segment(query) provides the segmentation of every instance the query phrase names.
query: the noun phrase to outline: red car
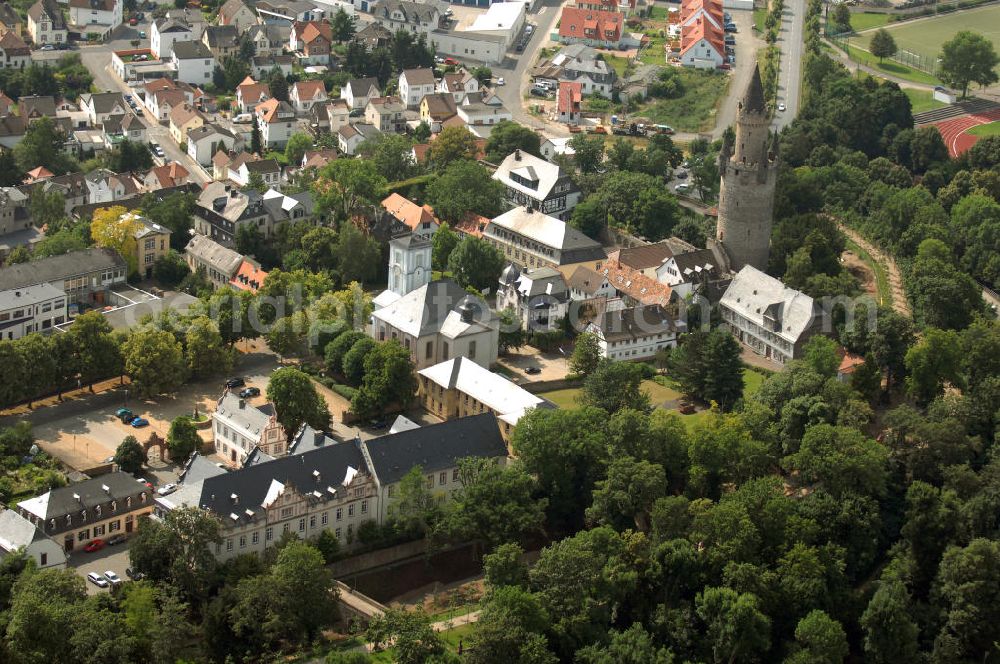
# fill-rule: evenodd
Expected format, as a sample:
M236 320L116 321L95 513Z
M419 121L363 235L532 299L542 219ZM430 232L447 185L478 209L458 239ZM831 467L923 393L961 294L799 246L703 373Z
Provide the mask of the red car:
M456 59L450 57L446 58L445 57L444 64L447 65L451 66L454 65L459 65L459 63Z
M105 541L101 539L94 539L85 546L84 549L87 552L95 552L105 547Z

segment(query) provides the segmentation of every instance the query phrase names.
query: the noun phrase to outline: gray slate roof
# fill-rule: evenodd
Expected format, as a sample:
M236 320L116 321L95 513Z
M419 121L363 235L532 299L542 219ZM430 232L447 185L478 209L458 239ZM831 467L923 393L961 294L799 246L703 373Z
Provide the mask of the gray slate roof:
M49 257L34 261L7 266L0 269L0 291L55 281L112 268L126 268L126 263L114 250L105 248L92 248L70 252L62 255Z
M17 503L20 508L42 519L57 518L57 531L64 526L62 517L68 514L74 515L74 522L80 524L77 516L83 508L89 511L96 506L102 506L113 500L118 500L118 514L127 512L125 501L126 497L133 497L132 509L140 507L140 501L136 498L140 493L149 489L130 475L123 472L113 472L69 486L53 489L43 495ZM152 504L152 498L147 495L147 504Z
M620 310L606 311L595 323L600 329L605 341L610 341L626 339L630 340L635 338L674 331L678 328L669 313L661 305L645 305Z
M29 546L33 542L46 536L35 527L33 523L22 516L12 509L5 509L0 514L0 551L12 552L20 548Z
M794 344L804 332L815 322L816 306L812 297L786 286L779 280L751 266L747 265L736 274L720 301L720 305L733 311Z
M415 466L420 466L426 474L456 466L459 459L469 457L494 458L507 456L507 448L501 436L496 416L491 412L451 420L438 424L425 426L369 440L362 443L367 451L376 476L383 486L397 482Z
M173 44L173 52L177 59L209 59L213 58L212 53L204 43L200 41L178 41Z
M243 259L239 253L223 246L203 235L194 234L184 250L202 262L209 264L222 274L232 277L236 272Z

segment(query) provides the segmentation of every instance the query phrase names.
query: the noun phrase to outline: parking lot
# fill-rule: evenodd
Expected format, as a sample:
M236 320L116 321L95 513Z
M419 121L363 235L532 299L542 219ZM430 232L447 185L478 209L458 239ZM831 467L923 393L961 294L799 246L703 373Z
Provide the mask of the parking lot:
M94 572L103 576L106 571L112 571L124 581L129 580L124 571L129 567L128 544L127 542L113 546L106 546L101 550L91 553L86 552L81 549L73 552L69 555L68 565L84 578L86 582L87 593L92 595L103 592L109 592L110 588L101 588L86 579L87 573Z

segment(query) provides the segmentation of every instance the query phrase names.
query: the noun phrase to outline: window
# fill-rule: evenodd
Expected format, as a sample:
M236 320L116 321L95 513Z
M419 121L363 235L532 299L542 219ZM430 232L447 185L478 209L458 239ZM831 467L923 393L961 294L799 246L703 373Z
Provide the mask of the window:
M282 529L283 534L286 533L288 533L290 530L290 524L286 523L284 524L283 525L283 531Z
M361 513L363 514L367 513L368 503L367 505L367 500L362 500L361 503Z
M475 360L476 352L476 348L477 342L473 340L474 341L470 341L469 348L469 360Z
M281 513L281 517L283 518L287 518L293 515L293 509L292 507L288 507L286 508L282 508Z
M109 532L114 532L120 530L121 524L120 520L115 520L108 523L108 528Z
M90 533L89 528L85 530L79 531L78 536L78 541L82 542L83 541L90 539Z
M265 541L271 541L273 538L273 529L272 527L268 527L265 531Z
M447 483L447 471L443 471L439 473L439 477L438 481L439 485L443 485Z
M459 470L460 469L456 468L452 470L452 481L456 483L459 479Z
M240 548L245 548L246 546L246 537L245 535L241 535L239 540L239 544Z
M427 488L433 488L434 484L434 476L432 475L427 475L426 478L426 482Z
M394 495L395 490L395 486L394 485L390 485L387 489L387 496L391 499Z
M342 520L342 515L343 509L341 508L337 508L336 513L336 518L337 522Z
M40 565L43 566L47 565L47 553L41 553L40 556Z
M341 528L336 528L335 531L335 535L337 539L341 538L342 530Z
M226 542L226 550L228 551L232 551L233 549L233 543L232 539L227 539Z
M324 512L321 517L321 523L324 527L328 524L328 512Z
M305 528L306 522L305 518L301 518L300 520L299 518L298 528L299 532L304 532Z
M94 536L96 537L104 535L106 527L104 525L94 526Z
M426 358L430 359L433 355L433 343L434 342L430 341L426 343Z
M259 543L259 531L254 531L252 534L252 544L256 545L257 544Z
M350 504L348 507L348 516L350 517L354 516L354 504Z

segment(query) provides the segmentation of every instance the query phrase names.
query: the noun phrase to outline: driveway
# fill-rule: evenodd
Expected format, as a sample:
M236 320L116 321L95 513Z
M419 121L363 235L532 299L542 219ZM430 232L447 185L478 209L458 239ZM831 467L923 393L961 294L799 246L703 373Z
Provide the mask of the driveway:
M94 572L103 576L105 571L113 571L121 578L123 582L128 580L124 570L130 566L128 555L128 540L127 542L114 546L107 546L99 551L92 553L88 553L82 550L75 550L69 554L68 567L74 570L86 581L87 594L92 595L110 591L110 586L106 588L101 588L86 580L87 573Z
M569 371L568 360L572 351L572 345L568 344L563 347L565 354L558 351L544 353L532 347L523 346L516 351L512 350L498 359L498 363L511 371L514 375L513 381L519 384L531 382L563 379ZM524 370L529 368L536 368L540 370L538 374L529 374Z

